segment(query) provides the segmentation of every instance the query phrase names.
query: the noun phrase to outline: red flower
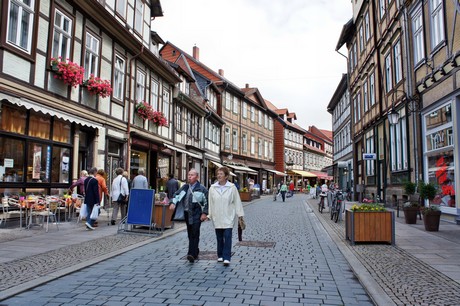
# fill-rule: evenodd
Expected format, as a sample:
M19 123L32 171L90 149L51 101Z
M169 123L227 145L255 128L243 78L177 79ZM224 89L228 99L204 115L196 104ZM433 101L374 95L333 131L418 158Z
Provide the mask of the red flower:
M62 60L62 57L57 58L59 59L51 58L50 64L55 70L56 75L53 77L63 80L64 83L75 87L82 84L84 72L84 68L73 62L68 59L65 61Z
M138 116L144 120L148 120L151 121L158 126L167 126L167 120L162 112L158 111L155 111L151 105L144 101L137 103L135 107L135 110Z
M86 81L84 83L91 95L99 95L103 98L109 97L112 93L112 89L110 81L106 80L102 80L102 79L98 77L94 77L94 75L91 75L89 79Z

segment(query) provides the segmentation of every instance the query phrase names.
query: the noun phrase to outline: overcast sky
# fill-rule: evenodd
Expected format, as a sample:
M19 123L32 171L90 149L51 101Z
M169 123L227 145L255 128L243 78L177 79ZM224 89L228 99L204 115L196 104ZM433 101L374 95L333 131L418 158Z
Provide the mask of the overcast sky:
M331 115L325 110L342 76L346 71L346 59L334 51L343 26L352 16L352 8L350 0L161 0L164 16L155 19L152 24L153 30L157 32L163 40L169 41L191 55L194 44L200 49L200 61L216 72L220 69L224 70L226 79L243 88L247 82L252 87L257 87L264 98L270 101L278 108L286 108L297 114L297 123L304 128L314 125L322 129L332 130Z

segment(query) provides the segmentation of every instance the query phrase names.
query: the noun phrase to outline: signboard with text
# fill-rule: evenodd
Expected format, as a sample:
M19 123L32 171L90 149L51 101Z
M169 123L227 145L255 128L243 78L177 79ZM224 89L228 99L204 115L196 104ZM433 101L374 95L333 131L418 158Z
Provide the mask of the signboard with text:
M376 158L376 153L363 153L363 160L375 160Z

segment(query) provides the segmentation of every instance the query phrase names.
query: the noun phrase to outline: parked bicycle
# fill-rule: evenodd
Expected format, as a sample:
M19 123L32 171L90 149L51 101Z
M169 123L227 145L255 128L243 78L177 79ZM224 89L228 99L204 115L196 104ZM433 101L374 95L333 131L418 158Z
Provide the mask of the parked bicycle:
M325 199L327 196L328 195L324 192L321 192L319 196L320 196L320 200L318 204L318 209L320 213L322 213L325 207L325 202L324 204Z
M330 211L331 219L332 220L336 223L337 223L341 214L345 196L344 195L342 191L338 190L337 189L334 193L333 197L332 204L330 207Z

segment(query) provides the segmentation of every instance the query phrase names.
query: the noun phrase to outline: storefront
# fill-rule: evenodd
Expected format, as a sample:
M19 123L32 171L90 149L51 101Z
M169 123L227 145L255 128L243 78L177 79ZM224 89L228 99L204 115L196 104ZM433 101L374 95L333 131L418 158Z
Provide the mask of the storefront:
M456 114L458 110L458 106L455 100L450 100L441 104L438 104L422 115L424 154L425 181L434 184L437 188L438 192L432 203L440 205L443 213L455 216L458 222L460 214L460 209L458 201L456 201L456 193L459 189L458 166L459 151L455 149L455 143L458 143L457 128L454 123L457 119Z
M159 150L160 147L158 143L138 138L133 137L132 142L132 146L130 156L130 166L129 173L131 181L138 173L139 169L144 169L146 174L147 179L151 188L155 189L157 191L164 191L165 189L169 174L171 170L171 152L163 152Z
M1 113L0 134L0 194L10 196L16 196L20 193L61 195L68 190L73 178L78 177L80 169L85 169L89 165L93 165L94 158L94 143L97 136L97 126L82 119L74 118L67 114L62 114L27 100L13 100L12 104L3 96L0 108Z

